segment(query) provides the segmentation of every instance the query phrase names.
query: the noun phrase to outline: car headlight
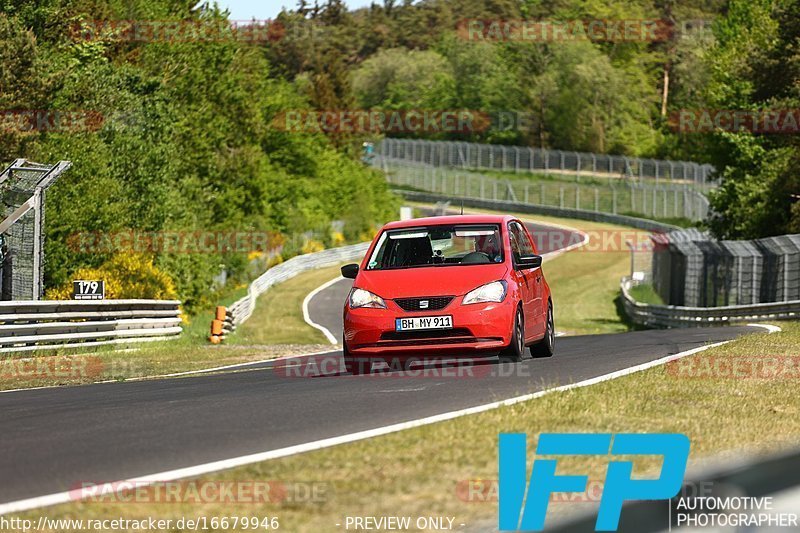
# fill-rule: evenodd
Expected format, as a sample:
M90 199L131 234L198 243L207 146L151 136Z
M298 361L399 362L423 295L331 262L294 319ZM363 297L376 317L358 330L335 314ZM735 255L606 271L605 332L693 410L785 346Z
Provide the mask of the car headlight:
M358 288L353 288L350 293L349 298L349 304L351 308L381 308L386 309L385 301L380 297L366 290Z
M462 304L469 304L489 302L502 302L504 299L506 294L507 286L505 281L500 280L483 285L471 291L464 296Z

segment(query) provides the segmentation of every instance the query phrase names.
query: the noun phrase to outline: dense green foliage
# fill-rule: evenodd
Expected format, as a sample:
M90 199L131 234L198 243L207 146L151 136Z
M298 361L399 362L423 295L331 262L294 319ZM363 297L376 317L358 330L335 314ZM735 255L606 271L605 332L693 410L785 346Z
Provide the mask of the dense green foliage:
M706 91L709 108L751 110L788 110L797 113L800 109L800 2L796 0L731 0L727 16L720 20L715 29L716 45L711 51L709 61L712 75ZM718 235L733 238L749 238L800 232L800 140L797 129L790 128L781 133L753 134L749 132L721 133L712 136L709 148L722 177L721 188L711 197L715 213L710 222L711 229Z
M271 126L274 117L284 110L308 108L308 101L288 82L272 74L274 69L261 46L224 39L217 42L127 42L111 39L89 41L73 38L73 25L94 19L196 20L208 25L226 18L215 10L190 11L192 2L169 1L115 2L54 0L36 3L2 0L0 19L0 109L91 110L105 118L99 130L35 133L3 128L0 141L0 162L21 156L44 162L70 159L75 166L52 187L47 195L46 282L49 287L61 286L80 267L99 267L111 257L107 250L75 249L69 245L71 235L80 232L233 230L240 232L275 231L285 235L284 256L299 251L306 235L330 243L333 220L343 220L345 238L362 239L394 212L396 203L388 193L383 178L321 136L283 132ZM158 266L172 275L180 297L192 308L210 303L213 278L225 266L234 281L243 281L248 250L238 254L156 253ZM338 139L343 150L356 140Z
M462 109L486 112L494 119L490 128L467 135L432 133L430 137L645 156L686 156L693 143L682 143L672 135L661 112L663 70L668 67L672 74L669 89L669 109L697 104L698 87L704 84L700 62L710 31L690 30L689 20L710 20L721 12L724 1L629 0L624 2L582 1L545 2L538 0L427 0L419 2L376 2L369 8L348 12L337 1L331 0L322 7L310 7L302 1L298 9L280 16L287 35L268 50L287 78L325 80L308 94L317 108L357 107L375 109ZM489 33L469 32L469 21L514 21L526 20L554 21L604 21L673 20L673 39L611 41L491 39ZM513 124L507 119L512 114L522 118Z

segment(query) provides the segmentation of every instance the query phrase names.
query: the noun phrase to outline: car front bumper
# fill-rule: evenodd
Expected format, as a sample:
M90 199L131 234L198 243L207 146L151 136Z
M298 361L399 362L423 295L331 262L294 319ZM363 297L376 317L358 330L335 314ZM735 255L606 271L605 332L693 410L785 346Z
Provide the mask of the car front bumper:
M391 300L387 301L387 309L360 308L356 310L346 307L344 317L344 339L350 353L354 355L379 357L384 356L418 358L456 356L485 356L489 352L498 352L510 343L516 304L508 297L502 302L461 305L462 297L456 297L445 309L433 311L406 312ZM422 316L442 316L451 315L453 319L453 329L426 330L402 332L395 332L395 319Z

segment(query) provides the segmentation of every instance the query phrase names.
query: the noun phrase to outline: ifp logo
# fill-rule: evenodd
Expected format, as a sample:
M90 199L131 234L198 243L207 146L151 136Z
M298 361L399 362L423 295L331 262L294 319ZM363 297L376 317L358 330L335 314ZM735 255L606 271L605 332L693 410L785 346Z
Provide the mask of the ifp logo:
M681 488L690 449L689 439L683 434L552 434L541 434L538 441L535 455L652 455L663 456L662 468L658 479L632 479L633 462L610 459L595 526L595 531L616 531L624 501L671 499ZM585 475L555 475L557 459L535 459L526 499L526 434L499 434L499 530L504 531L543 531L548 504L553 492L584 492L589 478Z

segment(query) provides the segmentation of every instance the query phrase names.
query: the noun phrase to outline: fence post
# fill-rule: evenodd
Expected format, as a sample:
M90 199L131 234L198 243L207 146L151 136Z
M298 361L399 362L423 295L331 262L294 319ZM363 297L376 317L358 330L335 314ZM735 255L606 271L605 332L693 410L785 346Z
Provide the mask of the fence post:
M529 170L532 174L535 168L535 152L532 148L528 147L529 155Z
M564 189L562 185L559 190L559 206L562 210L564 207Z
M612 212L615 216L617 213L617 192L616 188L612 188Z
M529 184L526 184L524 188L524 201L527 205L529 202Z
M594 191L594 208L595 212L599 212L599 192L597 188L595 186Z
M575 195L576 209L580 209L580 190L579 186L576 186Z
M541 185L540 183L540 201L541 205L546 205L545 196L545 186L543 182Z
M496 200L497 200L497 180L494 180L493 183L493 199Z

